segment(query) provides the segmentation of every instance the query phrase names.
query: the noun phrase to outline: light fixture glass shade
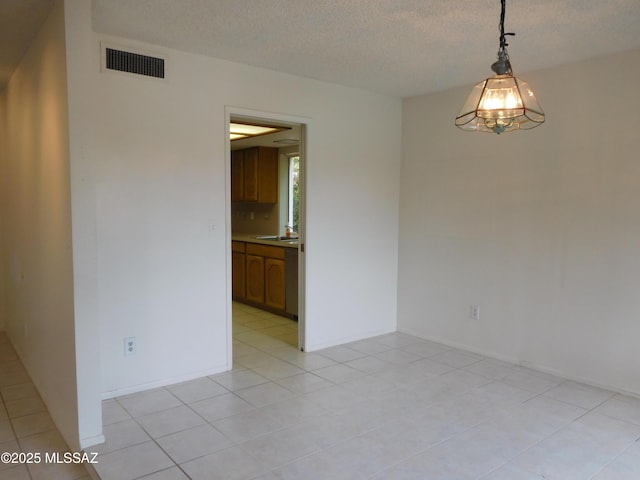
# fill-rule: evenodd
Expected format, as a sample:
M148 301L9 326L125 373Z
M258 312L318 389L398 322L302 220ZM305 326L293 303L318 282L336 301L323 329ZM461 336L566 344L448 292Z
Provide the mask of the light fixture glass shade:
M467 131L476 131L498 133L508 132L520 129L530 129L540 125L544 122L545 116L528 84L509 74L498 74L474 86L463 107L455 120L456 126Z

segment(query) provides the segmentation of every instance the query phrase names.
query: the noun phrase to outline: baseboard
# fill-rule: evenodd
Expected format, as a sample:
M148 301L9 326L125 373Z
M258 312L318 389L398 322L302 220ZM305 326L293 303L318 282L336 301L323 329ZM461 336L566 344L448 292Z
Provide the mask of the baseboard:
M493 352L467 345L417 333L410 330L398 330L399 333L403 333L454 348L478 354L492 359L501 361L540 372L560 377L569 380L595 387L630 396L640 398L640 392L625 389L619 386L599 383L592 379L579 377L560 370L547 367L531 362Z
M306 346L307 347L305 351L310 353L311 352L327 348L329 348L367 339L396 332L395 328L382 330L373 332L369 332L363 335L360 335L348 337L344 337L333 342L321 343L316 345Z
M81 439L80 440L80 445L81 449L87 451L90 447L104 443L106 442L105 436L101 434L102 435L98 435Z
M216 368L195 372L187 374L158 380L151 382L129 386L101 393L102 400L106 400L117 397L137 393L144 391L193 380L204 377L221 373L231 369L230 365L225 364Z

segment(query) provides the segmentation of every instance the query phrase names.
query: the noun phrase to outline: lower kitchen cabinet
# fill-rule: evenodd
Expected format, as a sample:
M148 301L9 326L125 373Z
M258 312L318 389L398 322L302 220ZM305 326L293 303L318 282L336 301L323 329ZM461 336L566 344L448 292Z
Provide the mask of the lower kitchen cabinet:
M252 302L260 303L264 303L265 297L265 261L264 257L256 255L246 255L246 299Z
M284 260L269 258L265 258L265 304L270 307L280 310L285 310L285 264Z
M234 299L241 299L245 298L246 292L246 269L245 265L246 261L245 246L245 242L232 241L232 295Z
M232 246L232 291L234 300L238 300L279 313L285 313L287 297L286 290L285 247L278 247L266 245L233 241Z

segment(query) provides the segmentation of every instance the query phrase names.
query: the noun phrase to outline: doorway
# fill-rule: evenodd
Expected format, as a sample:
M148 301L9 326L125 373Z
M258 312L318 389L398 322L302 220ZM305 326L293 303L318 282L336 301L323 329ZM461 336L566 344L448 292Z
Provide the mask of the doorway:
M230 237L231 276L229 328L230 366L242 355L257 350L287 347L305 351L304 280L305 200L305 146L306 124L292 118L235 111L227 111L229 129L228 152L228 222Z

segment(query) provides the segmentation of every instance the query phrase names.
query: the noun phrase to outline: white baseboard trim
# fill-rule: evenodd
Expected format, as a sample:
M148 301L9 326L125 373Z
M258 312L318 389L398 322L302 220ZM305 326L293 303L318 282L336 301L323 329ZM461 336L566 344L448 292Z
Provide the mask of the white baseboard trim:
M315 345L307 346L306 352L311 352L327 348L343 345L349 343L367 339L396 332L396 329L387 329L379 331L371 332L361 335L346 337L330 342L322 343Z
M81 439L80 440L80 445L81 449L87 451L87 449L93 446L105 443L106 440L104 435L98 435L94 436Z
M162 387L192 380L203 377L217 374L231 370L231 366L227 364L215 368L204 370L158 380L151 382L129 386L101 393L102 400L107 400L113 398Z
M592 379L579 377L560 370L550 368L531 362L485 350L431 336L419 334L410 330L398 330L399 333L403 333L451 347L477 354L496 360L498 360L518 366L560 377L569 380L618 393L635 397L640 398L640 392L625 389L616 385L604 384L597 382Z

